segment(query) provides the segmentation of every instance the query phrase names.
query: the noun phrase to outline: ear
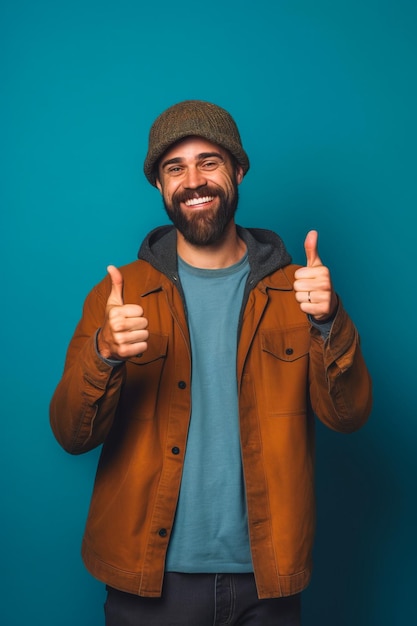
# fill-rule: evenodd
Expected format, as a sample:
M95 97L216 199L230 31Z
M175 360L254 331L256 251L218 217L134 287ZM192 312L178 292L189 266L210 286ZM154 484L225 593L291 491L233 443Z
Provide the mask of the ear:
M240 165L237 165L236 168L236 179L238 186L242 181L244 176L243 169Z
M155 180L155 184L161 194L162 194L162 186L160 181L159 178L156 178Z

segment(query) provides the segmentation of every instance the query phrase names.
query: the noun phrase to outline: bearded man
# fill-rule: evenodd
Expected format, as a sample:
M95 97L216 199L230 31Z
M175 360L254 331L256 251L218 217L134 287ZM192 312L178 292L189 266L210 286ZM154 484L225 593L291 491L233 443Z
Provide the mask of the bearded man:
M82 546L83 559L90 573L107 585L106 626L161 625L195 626L248 625L300 626L301 620L301 592L310 582L315 520L314 473L314 418L340 432L352 432L363 425L371 411L371 382L360 348L358 334L333 287L329 270L319 258L316 230L308 233L305 240L306 265L296 267L278 235L267 230L242 228L235 223L239 187L250 166L234 119L222 107L203 101L183 101L162 112L151 128L144 170L147 180L159 190L172 225L157 228L144 239L137 260L121 268L109 265L108 274L87 296L82 317L69 344L64 372L51 401L51 424L56 438L67 451L75 455L103 445Z

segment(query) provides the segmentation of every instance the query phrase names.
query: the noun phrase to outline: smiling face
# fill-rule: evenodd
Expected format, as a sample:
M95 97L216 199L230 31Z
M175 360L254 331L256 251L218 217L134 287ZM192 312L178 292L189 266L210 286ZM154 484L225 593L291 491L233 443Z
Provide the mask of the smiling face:
M217 243L221 240L228 226L233 220L238 200L238 187L243 177L242 168L234 162L229 152L219 146L199 137L189 137L175 144L160 159L156 184L162 195L166 211L174 225L188 242L197 246L205 246Z

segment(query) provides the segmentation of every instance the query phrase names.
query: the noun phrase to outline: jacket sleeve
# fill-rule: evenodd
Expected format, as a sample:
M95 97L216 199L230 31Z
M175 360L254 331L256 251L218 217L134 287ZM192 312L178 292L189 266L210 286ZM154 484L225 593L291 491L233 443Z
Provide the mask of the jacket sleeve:
M311 327L310 366L310 396L314 412L321 421L334 430L347 433L355 431L365 423L371 411L372 405L372 382L362 354L358 333L352 321L339 300L339 306L328 338L324 340L317 328Z
M60 445L71 454L79 454L90 450L103 443L112 425L117 408L121 388L125 375L125 364L113 368L104 362L97 353L95 343L96 333L104 321L105 310L109 288L109 282L107 278L90 292L85 302L82 317L77 326L68 348L63 375L53 395L50 406L50 421L53 432Z

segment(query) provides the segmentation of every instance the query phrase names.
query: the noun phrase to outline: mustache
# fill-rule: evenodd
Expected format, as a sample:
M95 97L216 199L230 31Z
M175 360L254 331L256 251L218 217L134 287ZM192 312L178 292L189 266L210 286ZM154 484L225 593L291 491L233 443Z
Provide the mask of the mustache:
M210 196L217 196L224 197L224 194L222 190L213 186L205 185L204 188L197 189L193 190L189 190L185 189L177 191L173 196L173 201L177 203L185 202L188 200Z

